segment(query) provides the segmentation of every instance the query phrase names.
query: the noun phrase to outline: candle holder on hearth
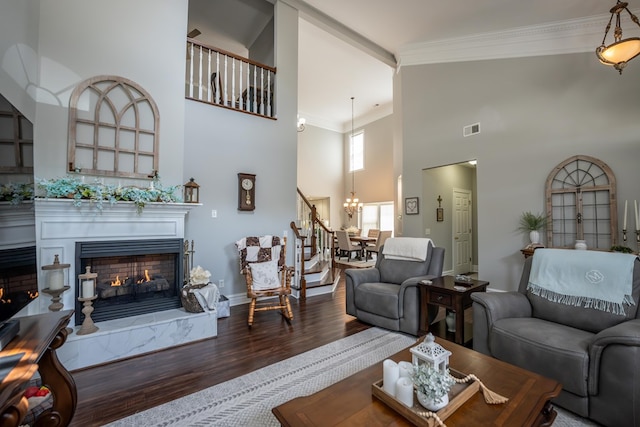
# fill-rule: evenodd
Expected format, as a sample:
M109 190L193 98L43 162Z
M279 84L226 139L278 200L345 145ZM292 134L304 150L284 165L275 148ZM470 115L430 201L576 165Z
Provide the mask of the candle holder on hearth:
M95 332L99 329L94 323L91 317L91 313L95 310L92 305L94 300L97 298L96 291L97 273L91 273L91 266L86 266L86 272L78 275L79 284L78 291L81 295L77 300L83 303L83 309L81 310L84 315L84 319L80 329L77 333L77 335L83 335Z
M52 302L48 307L50 311L58 311L63 308L63 304L60 302L61 298L61 294L71 287L64 285L64 270L69 268L71 264L62 264L59 259L59 255L55 253L53 264L41 266L41 268L47 273L46 282L49 287L42 289L42 292L52 296Z

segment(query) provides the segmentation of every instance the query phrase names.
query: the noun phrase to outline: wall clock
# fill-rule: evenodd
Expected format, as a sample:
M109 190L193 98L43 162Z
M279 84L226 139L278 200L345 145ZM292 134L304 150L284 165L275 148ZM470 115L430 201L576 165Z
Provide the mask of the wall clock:
M238 173L238 210L245 211L251 211L255 209L255 174Z

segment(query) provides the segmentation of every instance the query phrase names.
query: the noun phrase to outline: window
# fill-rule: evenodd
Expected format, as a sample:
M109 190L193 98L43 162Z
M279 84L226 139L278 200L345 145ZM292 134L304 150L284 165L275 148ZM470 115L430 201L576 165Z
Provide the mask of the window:
M607 249L616 244L617 214L615 194L616 190L615 177L611 169L604 162L592 157L579 155L570 158L559 164L548 176L546 186L547 213L549 220L547 235L548 244L552 247L570 248L574 246L576 240L585 240L589 248L596 249Z
M149 94L133 81L118 76L99 76L86 80L78 85L71 96L69 128L69 150L68 155L69 171L81 171L87 174L136 178L148 178L156 176L158 170L159 116L157 106Z
M390 202L366 204L364 204L361 216L362 222L361 227L362 231L362 235L368 235L369 229L377 229L383 231L394 230L394 205Z
M33 126L30 121L19 112L7 99L0 95L0 173L33 174Z
M364 132L360 132L350 137L350 157L349 172L364 169Z

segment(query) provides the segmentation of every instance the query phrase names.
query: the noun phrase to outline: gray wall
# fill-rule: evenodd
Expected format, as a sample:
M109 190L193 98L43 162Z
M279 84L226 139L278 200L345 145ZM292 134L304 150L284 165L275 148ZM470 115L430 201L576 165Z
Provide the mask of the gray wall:
M477 219L473 213L473 208L476 204L476 196L474 188L475 176L475 169L462 165L449 165L441 167L428 169L423 171L422 191L420 195L420 210L423 222L423 236L431 238L437 246L445 247L445 258L443 270L447 272L453 270L452 254L453 238L453 188L472 191L472 205L473 225L472 239L473 255L472 264L477 266ZM443 216L444 220L439 223L436 219L436 209L439 205L438 196L442 199ZM426 235L425 229L430 229L430 235Z
M221 279L225 281L224 294L242 300L246 292L246 283L239 273L239 257L234 243L242 237L263 234L282 235L286 231L289 237L288 254L292 263L294 244L289 226L296 216L296 188L297 134L296 128L297 96L297 11L281 2L275 5L277 84L277 120L271 120L181 99L186 113L184 166L185 176L193 176L201 186L200 191L202 206L190 212L187 220L186 237L196 241L195 265L200 265L212 273L211 279L215 284ZM256 174L255 191L255 211L242 212L237 210L238 182L237 176L239 172ZM211 210L217 210L217 218L212 218Z
M624 200L640 199L637 184L640 180L640 169L636 166L640 155L640 128L638 95L640 88L639 63L631 63L621 76L613 69L600 64L592 53L402 67L399 98L402 114L395 136L402 135L403 164L402 175L404 195L423 193L422 169L477 159L477 195L479 277L489 281L494 289L515 290L524 259L519 250L527 244L527 236L515 231L519 216L523 211L544 211L544 186L547 175L558 163L575 154L591 155L607 163L614 170L618 185L618 210L621 222ZM423 215L403 217L404 236L421 236L423 232ZM463 126L481 121L481 134L463 139Z

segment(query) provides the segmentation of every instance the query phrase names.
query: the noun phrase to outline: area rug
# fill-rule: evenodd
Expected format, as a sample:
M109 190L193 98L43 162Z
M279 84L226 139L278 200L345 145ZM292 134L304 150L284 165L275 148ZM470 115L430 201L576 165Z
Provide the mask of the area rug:
M272 408L296 397L312 394L337 382L356 372L381 361L393 354L415 343L415 338L375 328L364 331L223 383L108 424L109 427L173 426L188 427L218 426L222 427L247 426L256 427L280 425L271 412ZM585 427L598 426L557 407L558 414L553 427Z
M107 425L113 427L165 426L218 426L222 427L243 426L280 426L271 411L272 408L296 397L314 393L386 358L415 343L415 338L377 328L371 328L357 334L344 338L245 375L184 397L116 421Z

